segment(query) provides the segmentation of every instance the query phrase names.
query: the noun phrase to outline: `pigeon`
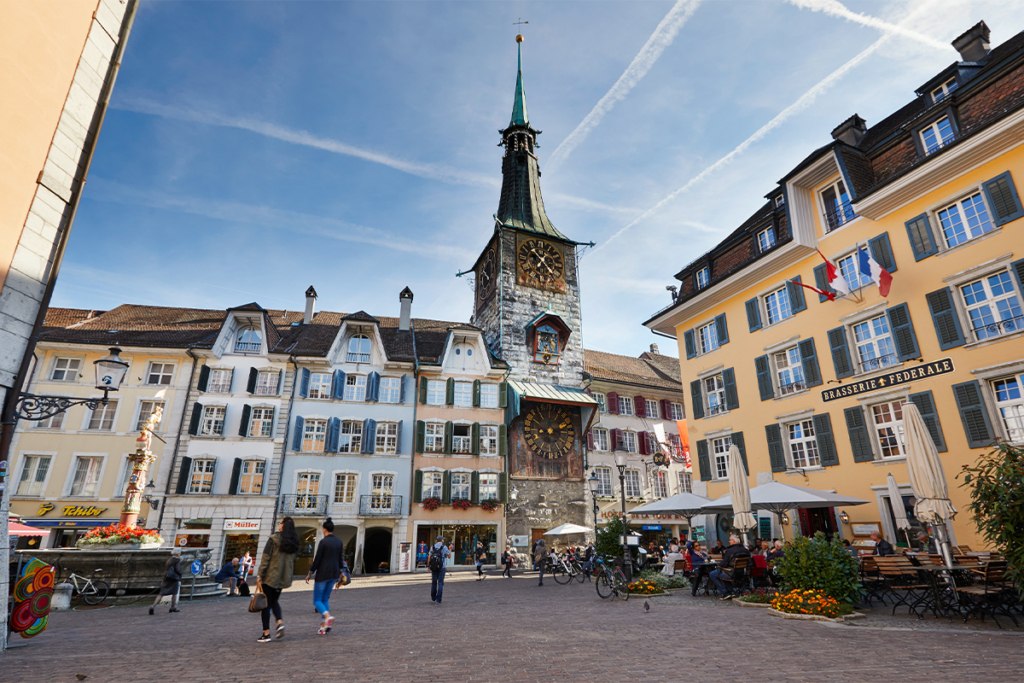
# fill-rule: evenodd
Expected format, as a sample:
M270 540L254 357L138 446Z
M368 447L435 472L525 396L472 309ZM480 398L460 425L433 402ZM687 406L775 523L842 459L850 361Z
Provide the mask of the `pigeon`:
M649 602L646 599L643 605L645 612L649 612L650 608Z
M84 680L89 677L88 676L83 674L76 674L76 678L80 681Z

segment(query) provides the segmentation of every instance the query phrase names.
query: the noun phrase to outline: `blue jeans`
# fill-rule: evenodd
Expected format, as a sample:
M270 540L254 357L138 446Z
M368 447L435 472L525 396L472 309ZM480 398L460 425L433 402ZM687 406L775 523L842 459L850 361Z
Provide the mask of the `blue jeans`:
M731 594L732 590L732 583L730 580L727 587L726 581L722 580L731 578L725 570L719 568L712 571L708 576L716 588L716 592L720 595Z
M432 572L431 577L431 596L432 600L440 604L442 600L443 587L445 574L445 570L443 569L439 572Z
M326 581L318 581L314 582L313 600L315 608L321 615L330 611L330 607L329 602L331 593L336 580L328 580Z

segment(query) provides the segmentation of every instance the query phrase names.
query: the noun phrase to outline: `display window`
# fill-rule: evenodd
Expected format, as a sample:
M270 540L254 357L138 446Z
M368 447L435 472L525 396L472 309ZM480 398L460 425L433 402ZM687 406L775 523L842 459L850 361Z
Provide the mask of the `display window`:
M450 547L454 544L451 555L448 561L448 566L475 566L475 550L477 542L481 542L487 557L484 564L495 565L500 552L497 546L497 525L479 525L468 524L460 525L419 526L417 531L416 550L416 567L425 569L429 550L434 544L438 536L443 536Z

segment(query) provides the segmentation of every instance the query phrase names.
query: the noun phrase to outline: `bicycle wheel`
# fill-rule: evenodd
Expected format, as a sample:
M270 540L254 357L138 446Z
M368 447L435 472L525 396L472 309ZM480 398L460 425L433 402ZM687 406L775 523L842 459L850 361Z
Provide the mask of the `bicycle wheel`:
M105 600L109 592L109 587L107 583L101 580L96 580L84 588L81 593L82 598L86 604L93 605L101 603Z
M629 598L629 592L628 583L623 572L619 569L615 569L614 578L615 583L614 588L617 596L627 602Z
M554 580L558 583L563 585L568 583L572 580L572 576L568 573L562 565L557 565L551 569Z
M579 563L574 563L572 566L574 574L574 578L580 583L584 582L586 578L585 573L582 567Z
M613 588L606 571L603 571L595 576L595 584L596 590L599 596L604 599L611 597L613 593Z

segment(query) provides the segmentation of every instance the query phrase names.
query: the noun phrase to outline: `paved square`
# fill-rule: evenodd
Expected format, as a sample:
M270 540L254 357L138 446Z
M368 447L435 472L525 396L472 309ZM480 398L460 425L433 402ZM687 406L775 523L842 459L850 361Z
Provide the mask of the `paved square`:
M692 599L688 593L652 599L650 613L643 612L643 599L601 600L590 583L538 587L535 574L520 575L511 580L492 575L480 583L468 572L449 574L442 606L429 601L429 576L362 578L331 596L337 621L331 635L319 636L309 588L300 583L282 597L287 638L259 645L260 615L248 613L246 598L181 604L182 613L168 614L166 605L151 617L143 605L52 615L48 630L24 647L5 652L0 663L0 681L47 682L76 681L75 674L87 675L89 683L189 681L219 683L370 681L633 681L817 681L1020 681L1024 675L1024 629L983 627L933 620L895 619L873 615L860 626L837 626L778 619L761 610L745 609L708 598Z

